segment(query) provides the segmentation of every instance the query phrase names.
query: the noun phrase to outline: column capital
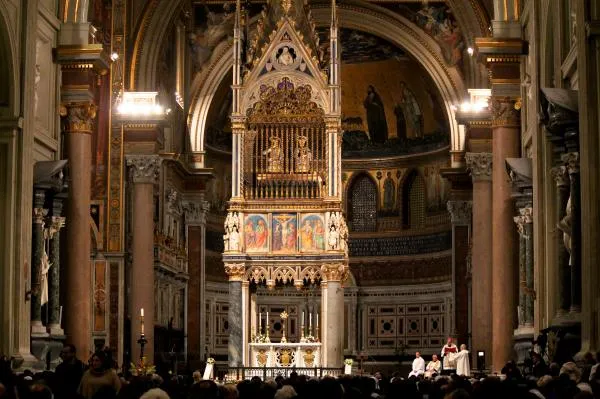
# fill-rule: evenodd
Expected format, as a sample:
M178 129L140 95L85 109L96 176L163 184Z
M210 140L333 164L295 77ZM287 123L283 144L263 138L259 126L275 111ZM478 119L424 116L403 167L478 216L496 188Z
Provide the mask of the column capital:
M562 187L561 186L565 187L569 186L569 177L567 171L567 167L565 166L556 166L550 169L552 178L556 181L557 185L557 186Z
M93 121L96 117L97 109L96 105L91 102L84 101L82 102L63 102L60 107L60 115L63 119L64 123L64 129L65 133L70 133L91 134L93 129Z
M239 281L239 282L243 281L246 273L246 268L244 263L226 263L224 267L225 272L228 276L229 281Z
M347 266L341 263L334 263L332 264L325 264L321 266L321 274L325 277L326 281L333 282L337 281L342 282L348 277L348 270Z
M182 204L186 222L187 224L191 224L206 225L206 213L210 210L210 205L207 201L201 200L200 201L185 200Z
M523 221L527 224L533 223L533 208L530 206L522 208L520 208L519 211L520 216L524 218Z
M564 154L561 156L561 160L565 163L568 173L571 174L579 173L580 163L580 159L579 152L571 152Z
M447 202L447 208L450 214L451 218L451 223L454 225L470 225L472 216L472 201L458 200L451 200Z
M521 100L516 98L505 96L494 96L490 98L489 108L492 114L492 127L520 127L520 116Z
M144 183L153 184L157 181L161 159L159 155L127 155L126 158L127 166L131 166L131 171L134 183Z
M472 177L473 181L492 181L492 167L493 157L492 153L482 152L476 153L472 152L468 152L465 156L467 167L469 170Z
M59 232L61 228L65 226L65 222L66 218L65 217L57 216L52 216L50 225L49 229L49 235L51 239L53 238L55 234Z
M44 220L48 213L48 210L43 208L33 208L33 221L35 224L39 224L43 225L44 224Z

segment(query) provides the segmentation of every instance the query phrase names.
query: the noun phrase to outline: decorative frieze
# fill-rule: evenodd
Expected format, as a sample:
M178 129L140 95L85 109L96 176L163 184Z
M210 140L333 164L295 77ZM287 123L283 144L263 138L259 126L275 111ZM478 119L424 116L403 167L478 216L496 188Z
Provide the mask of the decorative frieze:
M473 181L492 181L492 161L493 157L491 153L478 153L468 152L465 156L466 163L472 177Z

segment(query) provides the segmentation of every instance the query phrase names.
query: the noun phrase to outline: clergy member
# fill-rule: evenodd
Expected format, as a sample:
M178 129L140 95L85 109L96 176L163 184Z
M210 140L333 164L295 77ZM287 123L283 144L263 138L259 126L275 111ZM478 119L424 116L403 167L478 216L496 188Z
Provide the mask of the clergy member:
M412 367L412 371L409 373L408 378L415 377L417 377L425 373L425 362L423 358L421 357L420 352L417 351L415 355L416 356L413 362Z
M443 361L442 365L444 374L451 374L456 368L456 363L452 355L457 353L458 349L454 343L452 337L448 337L446 345L442 348L441 354Z
M425 378L431 378L439 374L441 369L441 363L438 358L437 354L433 354L432 359L427 365L425 371Z
M465 344L460 345L460 351L455 355L451 355L456 363L456 374L460 376L470 376L470 371L469 352Z

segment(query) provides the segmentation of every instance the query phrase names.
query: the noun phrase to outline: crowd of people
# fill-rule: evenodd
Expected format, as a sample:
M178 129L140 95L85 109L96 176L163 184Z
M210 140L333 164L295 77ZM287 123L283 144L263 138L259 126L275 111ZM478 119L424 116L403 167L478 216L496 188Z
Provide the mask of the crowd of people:
M373 376L359 376L345 375L337 378L325 377L318 379L292 373L286 378L280 376L272 380L262 381L258 376L250 380L222 383L202 379L200 372L194 372L190 376L164 375L125 376L118 373L104 352L94 353L87 365L77 359L76 348L66 344L61 354L62 362L54 372L47 371L35 374L27 370L18 374L11 370L9 361L5 358L0 360L0 399L113 399L117 398L134 399L347 399L383 399L387 398L418 399L600 399L600 353L595 357L586 354L582 365L571 362L560 365L552 363L547 366L541 356L535 355L526 375L513 363L508 363L500 376L486 376L482 378L472 378L455 374L434 376L423 373L413 374L407 378L398 372L387 378L377 371Z

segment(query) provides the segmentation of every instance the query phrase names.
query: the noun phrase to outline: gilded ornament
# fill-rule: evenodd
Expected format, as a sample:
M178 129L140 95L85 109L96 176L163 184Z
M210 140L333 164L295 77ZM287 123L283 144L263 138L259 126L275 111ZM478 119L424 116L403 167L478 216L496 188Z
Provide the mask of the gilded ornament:
M268 355L265 349L260 349L257 354L256 357L258 365L262 367L266 366L268 358Z
M314 365L315 355L313 350L311 349L306 349L306 350L303 356L304 362L306 367L313 367Z

